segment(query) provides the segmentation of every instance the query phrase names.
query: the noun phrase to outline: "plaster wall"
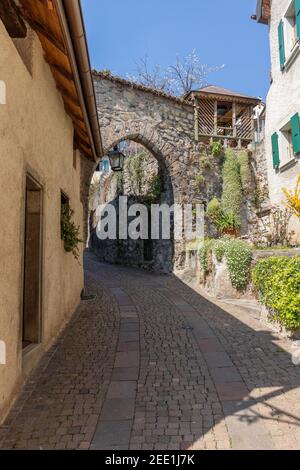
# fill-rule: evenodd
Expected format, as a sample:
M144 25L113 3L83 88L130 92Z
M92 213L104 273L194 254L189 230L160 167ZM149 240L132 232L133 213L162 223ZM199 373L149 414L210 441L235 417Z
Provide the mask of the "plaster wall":
M69 196L76 223L82 227L83 211L80 195L80 154L76 155L77 160L76 170L73 165L73 128L71 120L65 112L62 99L57 89L49 67L44 60L41 46L36 34L31 32L31 39L25 44L26 54L22 57L22 47L18 43L18 50L0 20L0 79L6 84L6 105L0 105L0 216L1 220L0 249L0 340L5 342L7 351L6 365L0 365L0 421L3 419L25 378L44 352L48 349L56 336L69 319L79 303L83 282L82 260L78 262L64 250L60 235L60 217L61 189ZM42 321L41 344L26 357L22 349L22 317L25 187L27 172L43 187L42 268Z

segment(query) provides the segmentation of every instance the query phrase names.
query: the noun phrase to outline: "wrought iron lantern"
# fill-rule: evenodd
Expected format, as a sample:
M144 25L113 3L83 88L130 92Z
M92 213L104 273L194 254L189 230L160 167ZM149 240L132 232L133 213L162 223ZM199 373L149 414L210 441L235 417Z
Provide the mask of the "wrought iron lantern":
M124 164L125 155L121 152L119 151L118 146L115 146L113 150L108 153L110 164L112 171L116 172L121 171L123 170Z

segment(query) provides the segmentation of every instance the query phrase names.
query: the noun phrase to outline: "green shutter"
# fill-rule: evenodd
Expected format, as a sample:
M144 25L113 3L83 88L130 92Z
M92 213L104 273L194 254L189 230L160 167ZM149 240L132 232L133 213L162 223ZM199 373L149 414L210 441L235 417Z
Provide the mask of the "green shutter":
M279 152L278 135L279 134L275 133L272 136L272 144L273 162L273 166L275 169L279 168L280 162Z
M283 21L281 20L278 27L278 37L279 45L280 63L281 69L285 68L284 67L286 58L285 57L285 51L284 36L284 32Z
M300 38L300 0L294 0L295 2L295 11L296 23L297 37Z
M292 140L294 153L296 155L300 153L300 120L299 115L297 112L291 119L291 120Z

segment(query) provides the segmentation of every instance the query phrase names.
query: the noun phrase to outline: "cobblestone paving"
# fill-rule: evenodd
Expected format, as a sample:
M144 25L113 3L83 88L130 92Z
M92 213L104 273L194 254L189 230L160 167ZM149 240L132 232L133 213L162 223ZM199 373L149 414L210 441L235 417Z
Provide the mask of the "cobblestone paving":
M86 262L86 278L87 292L98 295L95 299L82 302L71 322L38 366L0 431L0 447L7 449L147 449L151 450L218 449L277 449L300 449L300 366L292 365L290 344L264 328L252 317L231 307L229 313L208 300L175 277L154 275L130 269L101 264L89 253Z

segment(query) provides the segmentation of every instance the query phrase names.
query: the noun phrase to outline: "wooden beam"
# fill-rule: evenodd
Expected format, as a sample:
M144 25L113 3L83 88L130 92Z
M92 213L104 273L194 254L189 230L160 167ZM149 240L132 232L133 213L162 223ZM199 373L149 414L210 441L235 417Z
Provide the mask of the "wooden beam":
M57 83L56 87L57 89L62 95L76 106L79 108L81 108L80 104L76 96L72 95L68 90L59 84Z
M196 97L194 97L194 122L195 136L195 140L198 141L199 139L199 106L198 101Z
M84 140L76 131L75 129L75 140L77 143L77 144L81 143L83 145L87 147L91 146L90 145L89 141Z
M66 102L64 102L64 106L66 111L70 116L71 118L77 120L75 121L80 121L84 123L83 117L78 113L72 109L71 108Z
M79 150L86 156L93 159L93 155L91 149L86 148L86 147L79 143L78 144Z
M218 134L217 129L218 131L218 102L216 99L214 102L214 133L217 134Z
M27 29L26 25L23 20L16 5L13 0L0 0L0 17L10 37L15 38L25 38L27 34Z
M233 102L232 107L232 123L233 131L233 135L235 138L237 134L236 121L237 123L236 116L237 116L236 111L236 104L237 103Z
M54 60L47 55L44 55L45 59L49 66L53 68L54 70L65 78L70 81L74 81L74 78L72 73L68 71L63 67L54 62Z
M37 32L43 36L65 55L67 55L67 51L65 46L63 42L50 32L46 25L42 24L31 18L31 17L26 10L27 9L23 9L24 15L25 18L33 29Z
M75 122L74 124L74 128L77 134L78 134L82 137L83 141L87 136L86 130L81 127L78 122Z

